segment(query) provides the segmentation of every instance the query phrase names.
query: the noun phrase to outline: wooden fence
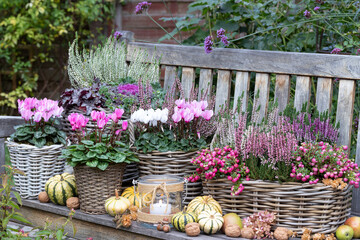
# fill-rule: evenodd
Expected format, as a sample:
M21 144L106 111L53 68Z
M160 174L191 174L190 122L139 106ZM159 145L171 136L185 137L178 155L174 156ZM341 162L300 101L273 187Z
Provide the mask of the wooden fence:
M338 144L346 145L350 147L356 147L356 161L360 165L360 141L355 146L351 146L352 123L354 108L356 80L360 80L360 57L354 56L317 54L286 52L267 51L232 49L216 49L210 54L205 54L203 47L138 43L129 41L128 46L128 60L132 61L133 52L138 49L146 50L149 54L149 61L153 55L158 57L163 68L165 67L164 88L168 89L174 83L176 76L180 77L186 95L189 96L191 88L196 83L201 90L205 90L213 85L213 81L216 80L216 106L214 110L218 111L221 105L230 103L230 99L236 99L243 94L243 102L247 103L250 99L250 92L259 92L260 112L261 116L265 116L269 103L270 89L274 89L274 95L282 111L289 102L292 95L295 107L299 110L303 104L310 101L313 84L313 80L317 82L315 102L318 110L322 112L331 109L333 96L333 80L337 78L339 82L337 95L336 121L340 124ZM0 117L0 165L4 162L3 145L4 137L11 133L14 125L18 124L19 120L13 121L11 117ZM360 195L357 189L353 196L353 212L360 215ZM295 93L291 95L290 90L292 83L295 87ZM130 32L127 36L132 39ZM271 81L272 75L276 80ZM251 76L255 76L253 83ZM357 140L360 134L359 130Z

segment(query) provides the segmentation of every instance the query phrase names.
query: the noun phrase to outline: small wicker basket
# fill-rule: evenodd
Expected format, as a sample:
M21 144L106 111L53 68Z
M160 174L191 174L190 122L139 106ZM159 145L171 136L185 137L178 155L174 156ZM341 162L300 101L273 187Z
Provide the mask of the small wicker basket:
M196 151L188 152L177 151L175 152L161 152L155 151L150 153L145 154L141 152L136 153L140 161L139 164L140 176L153 175L162 175L166 174L179 176L184 177L193 173L196 171L196 167L191 163L191 159L198 153ZM202 182L197 182L195 183L189 183L185 186L185 190L188 194L183 193L184 199L184 204L188 204L191 200L197 196L202 195Z
M9 150L11 162L12 166L22 171L26 174L25 176L17 174L14 176L15 188L19 193L22 198L31 199L37 199L40 192L44 191L45 184L48 179L53 176L64 172L65 164L65 160L59 158L64 145L58 145L44 146L40 148L27 144L20 144L7 139L6 144Z
M312 229L312 233L332 233L336 231L337 227L343 224L350 214L351 210L352 192L352 187L348 187L343 190L336 190L329 186L322 184L311 185L307 183L304 184L292 182L280 184L276 182L271 182L259 180L255 181L245 181L243 184L245 188L241 194L236 196L231 196L231 190L232 182L226 179L221 179L217 180L207 180L203 181L204 192L213 196L213 198L219 202L224 212L232 212L236 213L242 217L247 217L259 211L267 210L277 213L277 219L276 226L286 227L301 235L302 229L306 227Z
M106 214L105 205L105 200L114 195L115 189L121 190L123 176L126 165L125 163L120 163L118 164L112 163L103 171L97 168L89 167L85 165L79 165L74 168L74 172L76 180L77 189L79 197L80 203L80 210L86 213L91 214Z

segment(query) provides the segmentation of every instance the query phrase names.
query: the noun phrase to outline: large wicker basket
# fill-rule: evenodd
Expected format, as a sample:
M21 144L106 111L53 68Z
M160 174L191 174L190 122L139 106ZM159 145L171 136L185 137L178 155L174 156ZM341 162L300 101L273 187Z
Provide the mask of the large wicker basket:
M191 162L191 159L196 155L196 151L190 152L184 152L180 151L172 152L161 152L155 151L150 153L145 154L141 152L137 152L137 155L140 161L139 164L140 176L151 175L160 175L167 174L179 176L184 177L191 174L195 172L196 168ZM202 195L202 182L197 182L195 183L187 183L183 194L184 198L184 204L188 204L191 200L197 196Z
M46 146L39 148L35 146L26 144L19 144L8 139L6 143L9 150L11 162L12 166L22 171L26 174L25 176L17 174L14 177L16 188L22 198L31 199L37 199L39 193L44 191L44 187L47 180L54 175L61 174L64 172L65 160L59 158L64 145L56 145Z
M236 213L242 217L246 217L259 211L268 210L277 213L277 221L276 225L289 228L301 235L303 227L312 229L314 233L330 233L335 232L338 226L342 225L350 214L351 208L352 192L352 188L348 187L343 190L335 190L329 186L318 184L314 185L297 183L285 183L281 184L274 182L260 181L262 180L252 181L247 181L243 183L245 189L240 195L234 196L230 195L232 183L224 178L219 180L209 180L203 181L204 192L213 196L218 201L225 212L232 212Z
M85 165L79 165L74 168L74 171L76 182L80 203L80 210L89 214L104 214L106 213L104 205L105 205L105 200L110 197L115 195L115 189L121 190L123 175L126 165L124 162L119 164L111 164L103 171L97 168L89 167Z

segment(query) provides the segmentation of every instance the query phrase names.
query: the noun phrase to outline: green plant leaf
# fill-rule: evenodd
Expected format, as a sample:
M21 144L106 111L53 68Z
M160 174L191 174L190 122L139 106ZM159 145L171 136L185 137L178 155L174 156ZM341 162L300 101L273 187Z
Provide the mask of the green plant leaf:
M11 218L27 224L30 224L31 226L31 222L30 222L19 213L16 212Z
M43 132L42 131L38 131L34 133L34 138L38 139L43 137Z
M32 141L33 141L35 146L39 148L43 147L46 143L46 139L44 138L37 138L39 139L33 138Z
M94 145L94 142L90 140L82 140L81 143L82 143L89 146Z
M46 134L51 135L55 133L56 133L57 129L55 127L48 125L47 124L44 128L44 130Z
M104 171L108 166L110 164L106 162L99 162L99 164L97 166L99 169Z
M86 162L86 165L90 167L96 167L98 164L98 160L93 160L95 161L90 161Z
M86 155L87 158L94 158L97 154L95 152L91 151L89 151Z
M61 240L63 237L63 231L64 230L60 229L56 232L56 236L57 240Z

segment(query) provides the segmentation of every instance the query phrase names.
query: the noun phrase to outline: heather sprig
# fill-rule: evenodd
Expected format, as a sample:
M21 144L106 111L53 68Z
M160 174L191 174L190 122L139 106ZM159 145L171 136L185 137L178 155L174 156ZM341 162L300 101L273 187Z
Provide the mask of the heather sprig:
M353 159L349 159L347 153L348 146L337 147L336 145L333 146L328 143L320 142L316 143L302 143L301 146L297 147L294 152L295 161L292 165L292 171L289 176L301 182L308 182L311 184L315 184L324 179L332 179L343 178L344 182L354 186L355 188L359 188L360 176L359 168Z
M242 184L243 179L250 180L248 175L250 171L245 164L240 161L239 157L239 153L228 146L222 148L216 148L212 151L208 149L204 149L198 153L196 157L191 160L191 163L197 167L196 172L192 176L188 176L187 179L191 182L195 182L201 179L201 175L202 176L209 180L213 179L217 179L226 178L234 184L231 189L231 195L239 195L243 191L244 187Z

